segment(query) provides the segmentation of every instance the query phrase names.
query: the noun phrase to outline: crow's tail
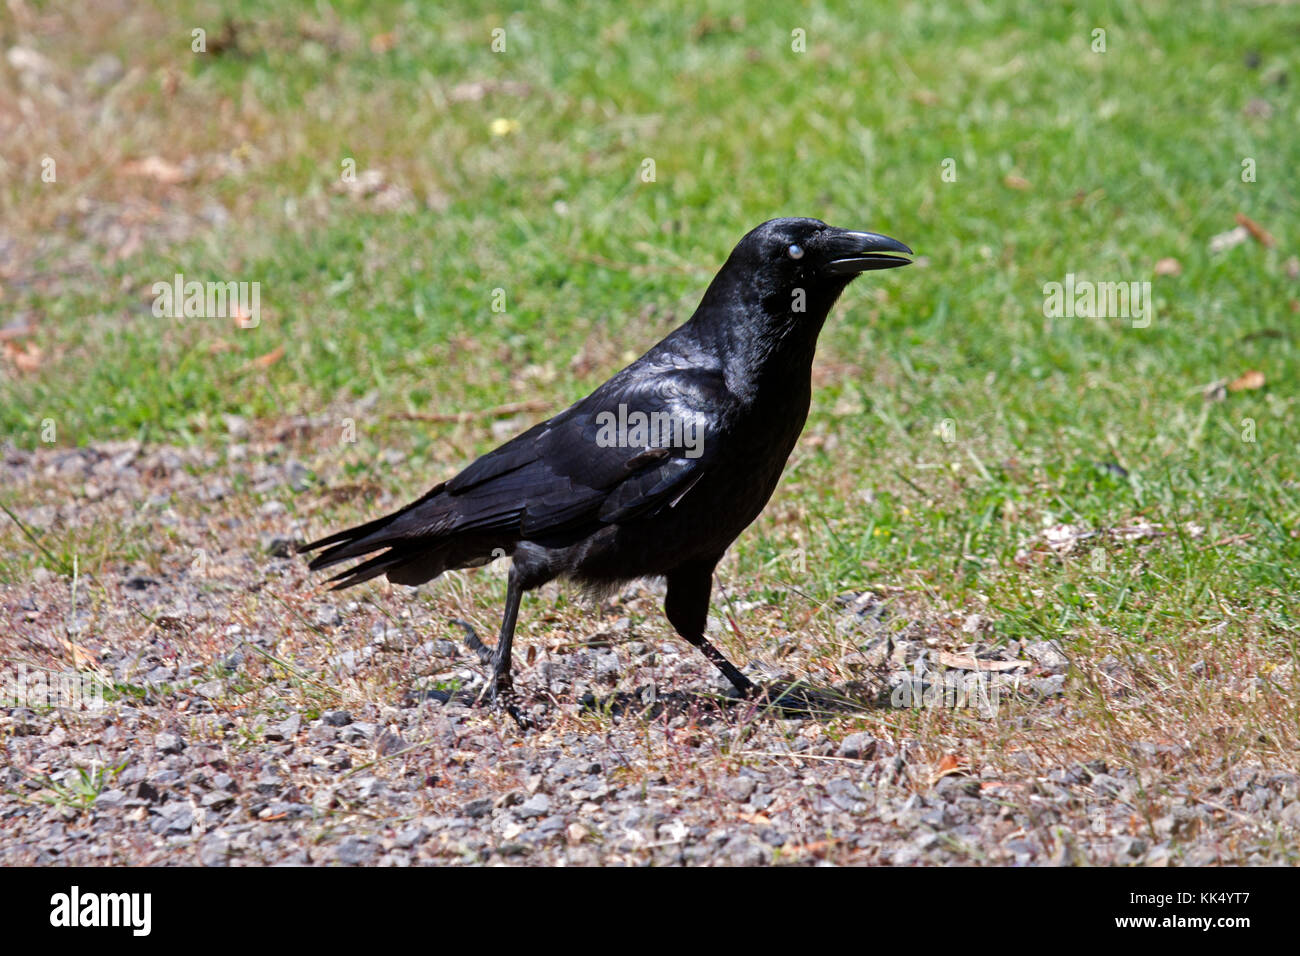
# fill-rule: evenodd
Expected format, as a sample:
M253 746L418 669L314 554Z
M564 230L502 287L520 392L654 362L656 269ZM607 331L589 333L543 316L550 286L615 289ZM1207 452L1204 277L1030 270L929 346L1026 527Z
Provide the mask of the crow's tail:
M445 485L439 485L418 500L391 514L300 546L299 553L321 550L308 564L312 571L322 570L355 558L373 556L329 578L334 590L350 587L384 574L394 583L416 585L432 580L448 569L478 566L514 551L512 540L503 540L500 534L485 534L457 528L456 513L432 501L444 492Z

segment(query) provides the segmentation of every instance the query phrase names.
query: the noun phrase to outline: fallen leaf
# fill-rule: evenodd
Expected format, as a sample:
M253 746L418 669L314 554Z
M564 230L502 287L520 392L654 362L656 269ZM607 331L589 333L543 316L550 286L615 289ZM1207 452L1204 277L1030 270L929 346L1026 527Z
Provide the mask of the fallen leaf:
M1013 173L1004 176L1004 185L1010 188L1020 190L1027 190L1031 188L1031 183L1023 177Z
M968 773L969 767L965 760L950 753L943 756L930 780L930 786L933 787L943 777L951 775L964 775Z
M3 357L13 364L21 372L34 372L40 368L42 353L41 349L33 343L16 344L11 341L4 341Z
M1182 268L1180 261L1172 257L1166 257L1157 261L1154 267L1154 274L1157 276L1176 276L1181 274Z
M267 368L274 364L282 358L285 353L285 348L280 346L270 352L258 357L253 360L252 364L258 367Z
M74 667L83 668L95 668L97 663L95 655L87 649L70 641L64 640L64 646Z
M1275 238L1259 224L1239 211L1235 216L1235 220L1240 227L1244 227L1256 241L1267 247L1275 246Z
M824 855L826 851L836 847L840 841L835 838L825 840L812 842L791 847L786 852L795 855L806 853L816 856L820 856Z
M1261 389L1265 384L1265 376L1260 370L1248 370L1225 387L1231 392Z
M166 185L174 185L185 181L188 177L181 167L159 156L153 155L141 159L129 162L120 167L119 173L122 175L147 177Z
M396 30L373 35L370 39L369 44L370 51L375 54L382 54L390 51L396 46Z
M231 316L237 326L241 328L255 328L258 323L252 321L252 316L247 312L243 308L238 302L233 304Z

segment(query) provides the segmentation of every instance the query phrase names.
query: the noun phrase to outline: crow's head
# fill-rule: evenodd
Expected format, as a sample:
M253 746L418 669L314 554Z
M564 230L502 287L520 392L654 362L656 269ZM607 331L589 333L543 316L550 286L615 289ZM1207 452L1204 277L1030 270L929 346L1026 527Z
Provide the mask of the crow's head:
M728 266L736 265L757 277L762 276L783 286L812 288L822 285L833 287L838 291L854 277L862 272L899 267L911 263L912 249L898 241L876 233L835 228L817 219L797 218L780 218L763 223L745 236L732 253Z
M843 289L860 273L910 264L912 250L897 240L876 233L841 229L808 217L771 219L751 231L739 242L705 294L694 319L706 333L726 341L728 350L749 367L758 367L777 351L807 357L831 308Z

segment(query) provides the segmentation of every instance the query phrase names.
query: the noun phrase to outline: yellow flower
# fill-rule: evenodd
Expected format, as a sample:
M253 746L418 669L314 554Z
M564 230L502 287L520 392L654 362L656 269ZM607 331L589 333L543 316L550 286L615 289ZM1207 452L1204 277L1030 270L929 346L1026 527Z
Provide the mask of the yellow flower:
M490 127L490 131L492 135L498 137L505 136L518 130L520 126L519 121L512 119L499 117L492 120Z

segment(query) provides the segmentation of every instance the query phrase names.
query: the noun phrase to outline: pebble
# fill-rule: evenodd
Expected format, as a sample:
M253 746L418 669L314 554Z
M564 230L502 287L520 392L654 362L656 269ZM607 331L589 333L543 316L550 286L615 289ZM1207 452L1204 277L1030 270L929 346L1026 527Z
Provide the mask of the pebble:
M356 837L347 837L340 842L336 850L336 855L339 862L349 865L364 865L374 860L378 852L376 847L372 844Z
M546 794L537 793L527 799L516 808L516 815L525 819L535 818L548 815L551 811L551 800Z
M166 754L179 754L184 750L185 744L178 734L167 732L156 734L154 741L154 747L159 753Z
M869 760L874 756L877 745L876 739L867 733L856 733L843 738L835 754L843 758Z
M1023 649L1024 653L1046 670L1056 673L1062 673L1069 668L1069 659L1055 640L1027 643Z

